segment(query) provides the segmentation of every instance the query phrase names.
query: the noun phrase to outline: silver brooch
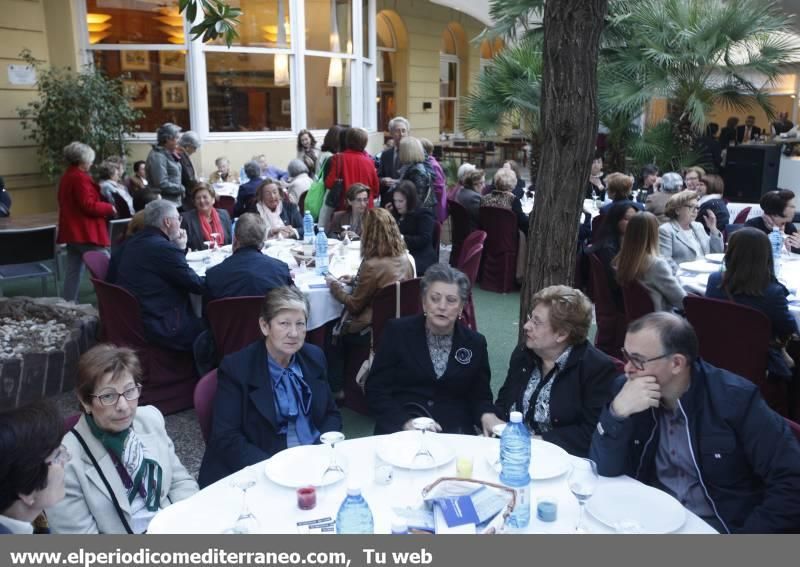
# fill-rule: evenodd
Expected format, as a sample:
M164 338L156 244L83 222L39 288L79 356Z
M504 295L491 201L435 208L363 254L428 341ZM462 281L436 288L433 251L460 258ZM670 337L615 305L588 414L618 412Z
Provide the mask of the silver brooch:
M455 358L457 362L463 365L469 365L471 361L473 354L471 350L462 347L457 350L455 354Z

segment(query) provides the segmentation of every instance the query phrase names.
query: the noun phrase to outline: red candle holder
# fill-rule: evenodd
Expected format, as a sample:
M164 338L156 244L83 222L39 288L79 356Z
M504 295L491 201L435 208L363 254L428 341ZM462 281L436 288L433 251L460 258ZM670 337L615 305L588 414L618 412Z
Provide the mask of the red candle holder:
M316 489L312 486L299 488L297 490L297 504L299 509L304 510L310 510L316 507Z

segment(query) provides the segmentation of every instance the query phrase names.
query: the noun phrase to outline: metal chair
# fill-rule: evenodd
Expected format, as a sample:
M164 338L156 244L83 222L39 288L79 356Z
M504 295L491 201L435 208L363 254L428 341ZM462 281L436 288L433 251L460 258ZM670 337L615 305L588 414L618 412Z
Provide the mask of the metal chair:
M47 290L46 279L53 276L57 294L60 275L59 265L57 259L57 249L56 240L57 228L54 224L44 227L0 230L0 283L8 280L39 277L42 281L42 295L47 296ZM52 263L52 268L45 265L46 261Z

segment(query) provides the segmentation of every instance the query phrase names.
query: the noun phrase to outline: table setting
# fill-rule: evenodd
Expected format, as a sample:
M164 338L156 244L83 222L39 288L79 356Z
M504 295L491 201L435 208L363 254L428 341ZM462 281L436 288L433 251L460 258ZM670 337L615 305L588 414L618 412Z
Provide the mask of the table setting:
M347 440L338 432L323 433L322 444L289 448L266 460L244 469L159 512L150 524L149 533L334 533L337 510L347 494L347 484L359 484L374 517L374 533L388 533L399 518L409 526L430 526L432 513L423 506L439 483L460 484L458 478L487 487L498 485L499 438L436 433L419 429L391 434ZM611 478L598 476L588 460L574 457L553 444L535 438L532 443L530 499L531 521L524 533L716 533L714 529L667 494L625 476ZM435 523L437 533L476 533L475 524L440 530L438 517Z

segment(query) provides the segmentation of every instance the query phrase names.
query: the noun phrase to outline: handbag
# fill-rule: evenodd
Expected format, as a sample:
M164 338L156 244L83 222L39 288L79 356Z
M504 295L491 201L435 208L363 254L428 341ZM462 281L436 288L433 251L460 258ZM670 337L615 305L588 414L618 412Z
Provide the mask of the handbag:
M338 160L334 160L335 164L338 165L338 174L331 188L326 192L324 204L336 210L339 206L344 189L344 180L341 174L341 158Z
M356 383L363 393L365 390L366 382L370 372L374 357L374 343L373 339L374 335L374 330L370 335L370 352L368 358L363 362L356 375ZM400 301L401 296L400 291L400 282L396 280L395 285L396 306L395 313L395 318L399 318L401 316L400 311L401 302Z
M319 166L319 168L306 194L304 205L304 209L310 211L315 222L318 220L320 210L323 204L325 198L324 171L325 165L330 158L326 158ZM305 211L300 211L302 215Z

